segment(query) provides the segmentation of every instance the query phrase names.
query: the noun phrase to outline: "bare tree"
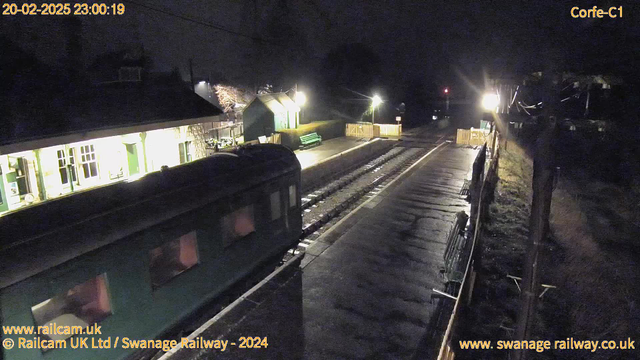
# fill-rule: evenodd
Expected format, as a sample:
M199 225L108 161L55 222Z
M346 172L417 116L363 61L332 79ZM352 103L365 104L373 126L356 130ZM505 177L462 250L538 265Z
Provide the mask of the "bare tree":
M234 111L238 105L246 105L245 100L245 92L240 89L236 87L220 84L213 86L219 102L222 107L224 112L227 113Z

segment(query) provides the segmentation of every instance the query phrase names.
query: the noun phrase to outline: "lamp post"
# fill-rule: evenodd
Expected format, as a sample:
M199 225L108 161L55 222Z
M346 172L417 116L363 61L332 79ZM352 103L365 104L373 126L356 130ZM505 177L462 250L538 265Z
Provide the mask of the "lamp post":
M372 98L372 124L375 124L375 109L382 103L382 99L377 95L374 95Z

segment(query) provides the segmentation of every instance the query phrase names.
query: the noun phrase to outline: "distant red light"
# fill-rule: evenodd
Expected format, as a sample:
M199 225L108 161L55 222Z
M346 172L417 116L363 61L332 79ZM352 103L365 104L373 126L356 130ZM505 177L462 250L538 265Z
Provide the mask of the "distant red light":
M448 93L449 91L448 87L447 89L446 87L444 90L444 93Z

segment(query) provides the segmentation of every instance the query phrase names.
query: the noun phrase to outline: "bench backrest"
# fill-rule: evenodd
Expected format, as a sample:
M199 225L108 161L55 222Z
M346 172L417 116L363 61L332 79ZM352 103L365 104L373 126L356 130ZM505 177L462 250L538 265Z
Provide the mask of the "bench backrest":
M301 136L300 135L300 140L303 142L313 141L321 138L320 137L316 132L308 134Z

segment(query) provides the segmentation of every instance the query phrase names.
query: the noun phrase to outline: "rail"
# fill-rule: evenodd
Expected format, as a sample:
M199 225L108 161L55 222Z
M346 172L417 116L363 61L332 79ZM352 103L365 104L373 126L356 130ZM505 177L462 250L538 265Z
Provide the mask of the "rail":
M374 188L390 178L396 175L403 170L404 167L419 162L422 157L426 156L422 151L405 160L391 169L390 170L356 192L347 199L326 212L323 216L316 220L314 222L303 227L302 235L300 239L303 239L346 209L352 204L368 193ZM427 153L427 155L439 148L447 143L441 143Z

